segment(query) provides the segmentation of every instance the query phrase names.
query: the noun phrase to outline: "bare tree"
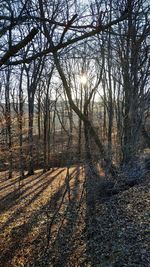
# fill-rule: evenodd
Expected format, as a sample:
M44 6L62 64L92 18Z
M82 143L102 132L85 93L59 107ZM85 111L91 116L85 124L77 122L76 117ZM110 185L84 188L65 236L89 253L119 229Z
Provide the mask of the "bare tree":
M40 78L43 68L43 64L44 64L43 60L40 59L38 62L34 61L32 65L26 66L25 67L26 74L27 78L27 85L28 101L28 105L29 111L28 109L29 115L29 119L28 117L29 123L28 135L29 147L29 165L28 174L31 175L34 173L33 160L33 127L34 109L34 104L35 94L37 87L38 82Z

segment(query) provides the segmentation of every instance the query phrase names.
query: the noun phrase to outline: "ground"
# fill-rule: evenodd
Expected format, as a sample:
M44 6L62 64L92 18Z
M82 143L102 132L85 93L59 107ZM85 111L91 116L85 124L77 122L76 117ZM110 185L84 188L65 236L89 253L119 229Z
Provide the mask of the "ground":
M66 266L70 267L74 266L119 267L127 266L132 267L137 266L142 267L146 267L150 266L150 254L149 250L150 244L149 234L150 218L150 208L149 180L147 176L138 183L131 187L122 187L121 191L115 190L106 190L106 182L103 177L96 177L88 171L83 166L77 167L70 167L68 174L66 168L61 168L53 169L43 174L41 170L37 171L33 176L27 177L19 182L19 177L15 173L13 179L8 179L5 172L0 174L0 220L1 224L0 239L1 267L22 266L48 266L61 267Z

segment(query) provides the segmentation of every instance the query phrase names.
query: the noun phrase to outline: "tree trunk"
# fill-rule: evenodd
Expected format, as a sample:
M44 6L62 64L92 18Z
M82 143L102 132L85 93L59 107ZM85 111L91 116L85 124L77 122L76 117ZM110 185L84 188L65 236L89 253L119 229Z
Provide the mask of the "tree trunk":
M115 175L116 173L116 169L113 164L110 165L110 163L109 158L108 158L103 145L98 135L90 121L88 119L79 109L75 104L72 98L70 89L67 82L65 75L61 67L57 54L55 52L54 57L54 61L56 65L57 69L62 80L63 84L65 90L71 107L82 121L86 124L86 127L88 127L88 130L91 136L94 140L99 149L100 153L103 158L105 162L106 166L110 166L108 167L112 175Z
M12 163L13 165L12 160L12 137L11 122L12 124L11 120L11 116L10 99L10 69L8 68L6 75L7 76L6 78L6 82L5 99L5 109L6 123L6 127L8 142L8 149L9 153L8 157L9 165L9 171L8 178L12 178Z
M22 134L23 124L22 126L23 110L23 98L22 83L22 78L23 70L21 70L20 82L19 91L19 155L20 153L19 158L19 164L20 174L20 178L24 178L24 172L23 157L23 151L22 144L23 146Z
M32 175L34 174L33 159L33 124L34 108L34 99L33 95L31 98L29 95L29 115L28 134L29 150L29 160L28 175Z

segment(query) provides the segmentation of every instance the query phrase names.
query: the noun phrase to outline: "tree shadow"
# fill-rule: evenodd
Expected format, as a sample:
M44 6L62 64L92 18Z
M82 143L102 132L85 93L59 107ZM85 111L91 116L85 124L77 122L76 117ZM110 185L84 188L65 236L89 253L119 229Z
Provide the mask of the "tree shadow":
M97 266L95 257L96 247L95 239L96 237L98 224L97 219L96 213L97 193L97 189L98 191L97 185L100 179L100 178L95 172L95 168L92 164L88 164L88 162L85 166L85 174L86 186L85 184L86 190L86 237L86 248L87 264L92 264L87 266Z
M0 191L5 191L3 190L7 189L12 186L16 184L17 181L16 180L14 181L13 182L8 184L9 185L5 185L0 188ZM5 183L7 181L5 180L2 182L0 183ZM10 179L6 180L9 181L10 181Z
M28 221L14 228L11 234L10 242L9 243L10 245L8 246L6 251L2 254L1 261L5 267L8 262L8 266L10 266L9 263L14 256L15 252L16 251L21 248L21 246L23 242L27 235L31 232L33 228L37 226L39 221L39 217L41 217L44 211L45 214L45 210L46 208L49 203L48 201L45 205L41 206L38 210L34 211L30 217L29 217ZM37 198L49 185L50 185L51 181L52 180L48 181L38 193L25 205L16 211L16 212L13 217L9 219L9 223L8 220L5 225L5 227L13 221L17 217L19 217L21 212L23 212L24 208ZM62 185L59 189L59 193L57 192L53 195L52 199L55 198L55 201L58 201L59 197L60 199L61 192L64 188L64 185ZM56 178L58 174L54 177Z
M46 252L43 254L42 259L40 257L39 261L35 261L35 266L49 266L58 267L69 266L70 258L73 253L75 248L76 238L76 227L79 227L78 226L77 222L81 203L80 204L81 199L79 187L80 187L80 183L79 178L81 170L78 166L73 173L71 173L69 178L74 180L73 186L70 190L70 198L68 194L68 190L64 191L66 194L67 202L66 207L63 212L63 213L60 218L53 221L53 225L58 224L57 232L54 239L52 239ZM63 196L62 191L61 193L61 199ZM56 204L51 206L55 207L56 210ZM63 201L62 204L64 204Z
M148 238L145 231L146 223L142 226L137 216L133 216L129 209L131 199L123 198L124 194L128 194L128 190L112 196L106 196L107 190L105 191L102 181L106 181L104 177L96 175L95 172L88 163L84 168L86 183L80 181L81 169L78 167L70 171L70 197L68 188L64 177L60 184L57 184L57 188L44 204L40 204L38 209L33 209L25 221L21 224L12 228L10 235L9 243L7 249L3 251L1 259L2 266L11 266L11 262L18 250L23 250L23 246L31 248L27 266L36 266L40 267L49 266L59 267L72 266L106 266L120 267L127 266L141 266L145 267L149 266L148 258L142 249L147 250ZM33 195L29 198L30 194L27 190L24 194L28 200L23 206L19 207L3 226L2 231L11 224L14 220L18 220L28 206L40 196L62 172L62 169L45 181L48 174L44 174L41 185L37 184L37 187L33 190L30 188ZM79 219L82 200L82 189L86 190L86 207L85 228L79 232ZM79 263L75 250L80 244L82 232L84 233L86 244L86 258L84 263ZM46 251L47 241L47 229L52 221L52 228L51 237L48 249ZM29 237L34 229L38 229L36 231L34 240L29 241ZM56 210L58 212L57 216L52 220ZM40 256L38 257L39 250L38 243L40 243ZM143 207L139 212L138 216L142 213ZM64 205L62 209L59 209L60 205ZM140 243L141 238L146 239ZM131 260L130 257L130 251L132 251ZM21 201L24 200L22 195ZM132 250L135 246L136 250ZM44 223L41 225L41 220ZM25 259L26 254L23 254Z
M29 217L27 221L26 221L22 224L13 228L10 234L9 245L6 250L2 253L1 261L3 264L3 266L10 266L9 264L11 260L12 260L14 256L16 251L21 248L22 244L29 233L37 226L39 221L40 221L41 216L45 216L46 210L47 212L47 207L51 207L51 211L53 211L56 207L60 199L65 188L65 184L63 183L56 191L48 201L44 205L40 205L40 209L39 207L38 210L33 210L32 214ZM54 175L49 177L51 178L46 181L46 182L42 183L39 188L40 190L29 199L29 201L25 202L25 204L17 209L14 213L5 223L1 228L1 232L5 230L6 226L7 227L21 216L24 212L26 207L30 205L34 201L51 185L52 181L58 177L64 170L65 169L62 169ZM44 174L44 178L45 178L50 174ZM36 192L37 188L35 188L35 189L32 193ZM27 193L26 198L28 195ZM46 218L45 221L46 223Z
M0 189L1 192L2 190L2 194L7 188L9 191L9 187L11 187L11 186L19 184L20 181L20 187L22 188L24 186L24 182L25 182L25 186L26 185L31 182L30 180L32 179L32 181L38 179L43 175L43 173L41 170L40 174L36 174L36 173L31 177L32 176L25 175L23 179L20 179L19 175L17 178L16 177L14 181L12 181L9 179L5 180L7 179L5 179L2 181L0 183L3 183L4 184ZM55 171L53 170L46 172L50 175L53 172ZM29 181L27 182L26 183L27 178ZM5 185L8 181L9 183Z
M32 182L32 186L30 185L31 181L29 181L25 184L20 184L20 186L18 185L18 181L15 181L13 191L10 192L6 195L0 199L1 200L0 205L0 213L6 212L8 210L14 205L18 205L16 204L19 203L24 194L29 191L32 187L37 185L41 182L41 178L42 174L33 179ZM30 184L29 185L29 186L26 185ZM22 196L22 197L19 196L23 195ZM24 187L25 185L25 189Z
M44 186L47 182L43 182L51 173L47 172L48 173L37 175L39 176L34 177L24 184L24 183L19 186L17 184L18 182L16 181L16 186L15 190L14 190L6 195L7 196L2 197L0 201L0 214L7 211L13 206L18 204L23 199L32 194L37 190ZM51 177L50 176L51 182L52 182L54 178L55 178L64 170L61 170L55 175ZM35 190L31 190L31 189L36 186L37 187L33 189ZM42 180L42 185L41 186L41 182ZM29 184L32 182L32 185ZM40 194L36 194L37 196ZM29 192L26 194L24 193Z
M0 178L1 182L0 180L0 185L5 182L6 182L10 180L6 175L6 171L0 171ZM5 177L4 178L4 176L5 176Z
M32 188L33 185L26 188L26 189L21 192L21 196L22 197L18 197L17 202L18 203L22 201L22 200L26 198L26 199L31 195L33 194L33 196L27 200L27 202L22 206L17 209L9 218L1 227L0 230L3 231L4 231L6 227L7 227L22 214L24 213L24 209L28 206L32 204L42 193L58 176L59 175L64 171L62 170L60 170L60 171L56 173L56 175L51 176L49 180L44 181L48 176L49 178L49 173L42 175L43 176L45 176L42 179L42 184L39 185L37 184L39 184L40 181L37 181L33 186L38 185L34 190L30 191L30 192L24 195L22 195L23 194L27 192L28 192L28 190ZM3 212L7 210L14 204L16 204L15 200L14 199L14 203L7 206L3 210ZM41 178L41 176L40 174L38 177L39 178ZM38 192L35 191L39 190L38 191ZM6 201L5 204L6 206Z

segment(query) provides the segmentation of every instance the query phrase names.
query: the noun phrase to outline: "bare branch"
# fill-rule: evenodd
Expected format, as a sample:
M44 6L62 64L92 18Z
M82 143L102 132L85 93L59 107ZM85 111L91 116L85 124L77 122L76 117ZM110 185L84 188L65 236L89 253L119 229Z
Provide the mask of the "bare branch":
M0 60L0 68L3 64L7 64L7 60L8 61L10 57L14 56L17 52L27 45L31 40L32 42L32 40L38 32L39 31L35 28L33 28L29 34L21 41L16 45L12 46L4 55Z

